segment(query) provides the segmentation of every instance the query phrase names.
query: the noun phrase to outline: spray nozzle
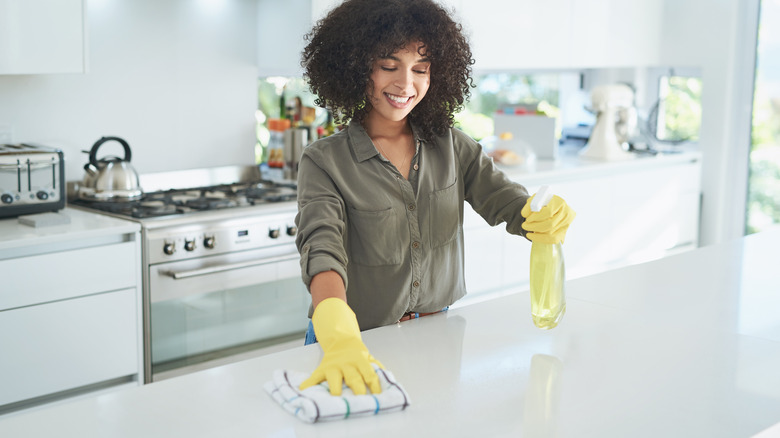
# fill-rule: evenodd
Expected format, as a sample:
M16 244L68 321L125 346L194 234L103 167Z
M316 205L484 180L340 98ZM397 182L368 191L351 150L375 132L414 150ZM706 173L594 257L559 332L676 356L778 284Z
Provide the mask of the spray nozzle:
M552 191L549 185L543 185L537 192L534 196L530 206L531 210L535 212L539 211L552 199L553 195Z

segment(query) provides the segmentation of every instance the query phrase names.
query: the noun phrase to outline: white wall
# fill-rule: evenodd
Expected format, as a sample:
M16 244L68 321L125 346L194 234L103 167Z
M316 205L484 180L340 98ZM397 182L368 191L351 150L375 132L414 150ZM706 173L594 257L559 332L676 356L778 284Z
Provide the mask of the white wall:
M67 180L80 180L87 157L79 151L90 147L103 135L121 136L132 146L134 167L141 173L221 165L254 163L255 123L254 112L257 107L257 69L256 65L257 7L254 0L87 0L88 74L0 76L0 124L12 127L14 142L31 141L60 146L65 152ZM106 144L105 153L119 153L118 146Z
M661 55L661 64L701 67L702 76L702 104L703 108L700 146L703 152L703 193L701 235L701 243L705 245L719 242L743 235L750 133L752 82L755 53L754 43L757 22L758 0L665 0L663 37Z

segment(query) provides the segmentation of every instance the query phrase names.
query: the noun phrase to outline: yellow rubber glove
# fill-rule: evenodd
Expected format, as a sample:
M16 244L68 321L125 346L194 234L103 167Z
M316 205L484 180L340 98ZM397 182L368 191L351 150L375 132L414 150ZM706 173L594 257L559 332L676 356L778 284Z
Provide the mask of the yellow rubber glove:
M340 396L342 392L342 380L357 395L366 395L366 385L374 394L381 393L379 378L370 363L374 363L383 368L382 364L370 355L367 348L362 341L358 324L355 314L349 307L346 302L338 298L327 298L318 304L312 316L312 321L316 337L323 351L323 357L319 365L308 379L299 386L301 390L318 384L323 381L327 381L330 388L331 395Z
M529 240L536 242L552 244L563 242L569 226L575 218L576 214L566 203L563 199L557 196L553 196L547 204L540 211L536 212L532 211L530 207L534 194L526 203L521 211L521 215L525 218L522 228L529 232L526 236Z

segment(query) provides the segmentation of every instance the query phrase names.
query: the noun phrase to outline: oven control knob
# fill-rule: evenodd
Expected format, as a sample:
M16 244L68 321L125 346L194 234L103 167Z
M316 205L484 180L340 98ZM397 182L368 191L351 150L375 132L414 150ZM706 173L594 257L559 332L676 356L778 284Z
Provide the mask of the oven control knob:
M280 229L278 228L271 228L273 229L269 229L269 237L273 239L277 239L280 235Z
M13 202L14 201L14 197L11 194L5 193L0 196L0 200L5 204L9 204Z
M204 239L203 243L204 247L211 249L213 249L215 245L215 237L213 236L205 236Z
M163 247L163 250L165 254L169 255L173 255L175 252L175 244L171 242L172 243L165 243Z
M49 196L47 192L41 190L36 193L36 197L40 200L47 200Z
M286 232L288 236L295 236L297 233L297 227L293 226L287 226Z
M193 240L185 240L184 247L186 251L193 251L195 248L195 241Z

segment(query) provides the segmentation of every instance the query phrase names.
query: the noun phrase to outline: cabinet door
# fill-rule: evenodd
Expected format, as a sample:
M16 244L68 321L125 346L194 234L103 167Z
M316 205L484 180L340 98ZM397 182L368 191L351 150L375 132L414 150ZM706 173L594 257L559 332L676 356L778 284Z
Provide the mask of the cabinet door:
M655 65L659 62L659 57L662 22L663 3L656 0L579 0L571 3L573 17L570 35L571 59L571 66L576 68L623 67Z
M690 246L697 242L697 226L692 226L698 217L699 209L698 195L700 191L698 165L694 163L613 176L612 191L613 196L610 208L612 230L606 245L621 248L612 263L622 265L639 263L665 257L669 251L682 246Z
M470 298L482 293L497 289L502 286L502 263L496 258L501 256L502 247L505 231L504 226L490 227L467 203L464 207L464 237L465 277L466 289Z
M312 24L325 17L325 16L329 11L342 2L342 0L311 0L311 20Z
M654 167L622 170L618 172L605 172L599 176L592 174L573 178L551 177L546 183L573 208L578 215L567 232L563 248L566 265L567 278L572 279L619 267L660 258L684 250L695 248L698 244L700 205L700 162L694 161ZM504 238L504 251L502 287L528 283L528 255L531 247L522 239L506 234ZM538 191L539 185L526 185L530 193Z
M502 249L503 253L502 280L504 285L513 285L528 284L530 280L530 258L531 242L520 236L513 235L506 233L504 228L505 235L503 239L503 245Z
M571 17L571 0L482 0L480 1L463 1L460 16L463 20L464 28L470 36L471 46L475 60L475 69L485 71L530 68L568 68L570 55L570 45L569 33Z
M656 0L636 0L632 1L618 0L610 0L610 14L609 31L610 37L607 42L608 53L611 55L606 66L624 67L635 66L655 66L660 62L660 44L662 28L663 2Z
M136 240L115 244L82 248L70 251L57 252L5 260L0 261L0 270L3 274L2 293L0 293L0 310L66 299L136 286L140 260Z
M304 35L312 29L313 4L312 0L258 0L258 42L257 63L259 76L301 76L300 56L305 45ZM319 8L326 8L323 2L317 2Z
M610 176L598 177L593 176L579 180L562 182L549 181L553 192L565 200L577 214L576 218L568 230L563 247L567 278L574 278L605 270L609 263L615 256L616 247L603 244L604 240L612 231L609 208L611 203L609 194L612 182ZM535 186L528 186L529 192L534 193L540 188Z
M84 0L0 0L0 74L74 73L84 72Z
M0 312L0 349L3 358L0 363L0 405L11 403L138 373L138 341L136 288L120 291Z

